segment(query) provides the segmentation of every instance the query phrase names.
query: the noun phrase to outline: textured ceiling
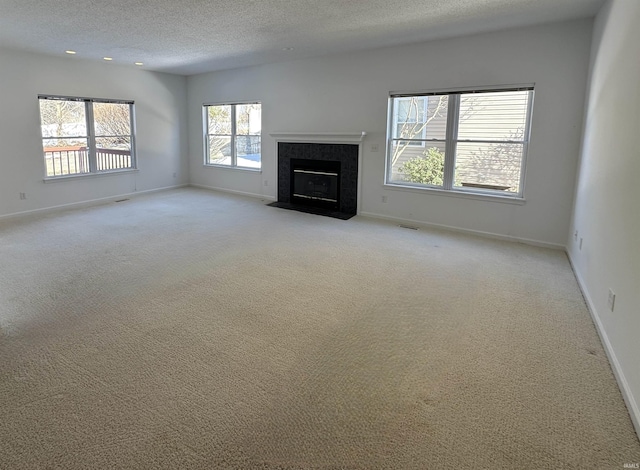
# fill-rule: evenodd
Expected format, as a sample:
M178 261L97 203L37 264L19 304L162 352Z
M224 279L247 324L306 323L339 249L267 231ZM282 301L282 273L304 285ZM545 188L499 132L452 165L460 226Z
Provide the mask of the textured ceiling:
M78 52L74 58L101 60L105 56L113 57L113 63L131 64L142 60L146 69L188 75L204 72L313 56L381 47L554 21L593 16L605 0L227 0L0 0L0 46L23 49L60 56L69 48Z

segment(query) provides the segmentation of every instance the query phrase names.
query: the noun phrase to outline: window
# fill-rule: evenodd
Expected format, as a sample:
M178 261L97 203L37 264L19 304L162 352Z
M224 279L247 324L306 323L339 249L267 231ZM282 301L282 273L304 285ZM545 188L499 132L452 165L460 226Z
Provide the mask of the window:
M524 165L529 138L529 131L533 100L533 87L520 87L516 89L486 90L410 95L391 95L390 104L386 183L390 184L515 197L521 198L523 193Z
M135 168L133 102L127 101L49 96L40 95L39 101L45 172L46 178L118 171Z
M417 146L424 146L424 139L426 139L427 131L425 124L425 120L428 114L428 97L399 97L396 102L397 111L394 115L394 127L396 134L399 138L407 138L410 136L416 136L419 140L408 140L408 145Z
M256 169L261 169L261 103L239 103L237 104L203 105L205 141L205 164Z

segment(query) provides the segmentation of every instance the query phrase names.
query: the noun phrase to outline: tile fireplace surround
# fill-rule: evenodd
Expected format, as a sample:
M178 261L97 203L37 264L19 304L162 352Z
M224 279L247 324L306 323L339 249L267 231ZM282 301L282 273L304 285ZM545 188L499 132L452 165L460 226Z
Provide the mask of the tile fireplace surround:
M277 163L278 185L277 202L282 203L291 203L291 187L292 183L291 160L312 160L326 162L340 162L340 189L339 212L352 215L357 214L359 205L358 203L360 191L360 177L359 173L361 154L361 144L366 132L356 133L282 133L270 134L276 139L277 149Z

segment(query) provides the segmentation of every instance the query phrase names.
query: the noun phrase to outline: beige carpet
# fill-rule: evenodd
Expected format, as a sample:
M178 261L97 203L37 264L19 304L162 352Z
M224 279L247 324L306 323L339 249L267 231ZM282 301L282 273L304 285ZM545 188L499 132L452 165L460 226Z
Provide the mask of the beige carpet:
M261 201L186 188L80 210L0 221L0 469L48 468L443 469L621 469L625 463L640 462L640 446L609 365L566 258L562 252L444 232L408 229L359 217L344 221L267 207Z

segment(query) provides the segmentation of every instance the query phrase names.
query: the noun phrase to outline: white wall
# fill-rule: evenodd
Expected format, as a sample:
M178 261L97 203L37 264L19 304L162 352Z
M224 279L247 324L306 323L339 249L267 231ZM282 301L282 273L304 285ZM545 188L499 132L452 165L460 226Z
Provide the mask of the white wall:
M275 143L268 133L278 131L367 132L363 156L361 213L441 225L564 246L568 234L578 157L592 26L592 20L581 20L391 48L197 75L188 78L190 183L276 198L276 166ZM526 204L518 205L460 198L421 191L393 190L384 187L385 147L387 100L390 91L408 91L535 82L536 93L525 189ZM202 104L255 99L263 103L263 173L203 167ZM380 151L372 153L370 144L378 144ZM388 203L382 203L382 195L387 195Z
M0 49L0 101L2 108L0 115L0 216L176 185L188 183L188 170L186 128L186 77L149 72L131 67L83 60L76 57L58 58ZM39 105L37 95L46 94L134 100L136 113L138 172L95 177L86 177L47 183L43 181L44 167L40 129ZM18 195L23 191L28 198L21 201Z
M577 275L609 352L637 429L640 435L640 291L640 151L638 137L640 130L640 62L639 58L640 32L640 3L636 0L614 0L605 5L597 17L592 48L590 81L584 126L584 136L571 233L568 242L568 250ZM610 287L616 293L614 312L608 308L607 300ZM578 230L578 242L573 239L574 231ZM579 248L579 238L583 238L582 249Z

